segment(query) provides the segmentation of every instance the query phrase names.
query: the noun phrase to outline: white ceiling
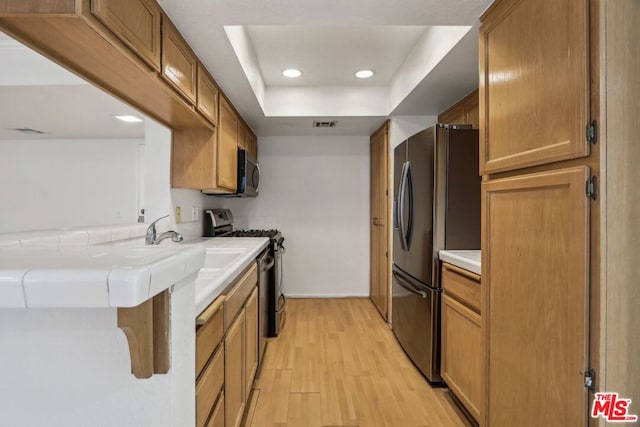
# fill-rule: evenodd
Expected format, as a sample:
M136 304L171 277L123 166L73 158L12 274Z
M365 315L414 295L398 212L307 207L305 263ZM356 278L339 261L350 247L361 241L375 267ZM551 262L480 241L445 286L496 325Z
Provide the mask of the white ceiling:
M144 135L144 123L125 123L115 119L113 115L134 114L141 118L146 118L134 109L83 80L70 72L22 45L0 32L0 79L0 140L49 139L142 139ZM45 134L18 133L15 128L27 128L41 131Z
M388 85L399 68L424 31L425 26L283 26L249 26L245 27L256 55L259 68L265 84L269 86L313 86ZM300 78L292 79L283 76L281 71L286 68L297 68L304 72ZM374 69L376 74L371 79L356 79L354 72L362 69Z
M158 0L164 9L240 112L259 135L313 135L319 130L311 128L312 117L339 117L338 128L329 131L366 135L389 115L435 115L477 87L477 38L478 18L493 0L324 0L223 0L206 2L202 0ZM377 81L357 82L351 77L357 61L370 63L369 67L381 70ZM302 79L292 82L283 80L277 73L289 66L305 67ZM438 28L454 31L449 35L439 37ZM439 39L444 41L444 47L436 45Z

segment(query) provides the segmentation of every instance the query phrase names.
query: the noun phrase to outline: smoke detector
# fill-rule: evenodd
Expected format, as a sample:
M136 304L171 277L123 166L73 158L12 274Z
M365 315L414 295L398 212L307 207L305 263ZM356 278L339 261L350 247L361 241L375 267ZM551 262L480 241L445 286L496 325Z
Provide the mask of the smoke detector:
M313 123L313 127L316 128L331 128L336 127L337 123L337 121L335 120L333 121L314 121Z

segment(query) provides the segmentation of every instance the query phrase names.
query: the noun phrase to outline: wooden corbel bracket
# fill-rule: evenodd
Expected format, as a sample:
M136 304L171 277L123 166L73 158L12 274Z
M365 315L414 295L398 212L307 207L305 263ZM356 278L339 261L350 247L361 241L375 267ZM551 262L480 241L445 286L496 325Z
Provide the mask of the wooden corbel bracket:
M169 371L170 365L169 332L169 290L165 291L135 307L129 308L117 308L117 325L125 334L127 338L131 360L131 371L136 378L148 378L155 374L165 374Z

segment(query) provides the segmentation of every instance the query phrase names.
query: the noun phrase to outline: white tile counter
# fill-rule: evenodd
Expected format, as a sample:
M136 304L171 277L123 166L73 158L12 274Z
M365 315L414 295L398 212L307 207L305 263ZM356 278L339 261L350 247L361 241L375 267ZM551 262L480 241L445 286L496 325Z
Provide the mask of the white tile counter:
M269 238L245 237L217 237L213 238L204 238L185 243L181 246L187 245L206 248L205 264L197 276L195 294L196 313L200 313L231 284L242 271L249 266L269 243Z
M46 247L0 247L0 308L99 308L136 306L184 279L197 273L205 262L205 248L196 246L122 246L116 247L102 246L54 248Z
M467 270L479 275L481 275L481 250L441 250L439 253L439 258L443 261Z

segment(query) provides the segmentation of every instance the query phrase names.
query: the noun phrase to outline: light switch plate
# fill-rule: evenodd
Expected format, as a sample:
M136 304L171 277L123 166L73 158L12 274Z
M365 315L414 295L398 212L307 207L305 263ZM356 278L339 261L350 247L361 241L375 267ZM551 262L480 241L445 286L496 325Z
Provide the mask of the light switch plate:
M178 206L175 209L175 215L176 223L178 224L182 223L181 208L182 207Z

